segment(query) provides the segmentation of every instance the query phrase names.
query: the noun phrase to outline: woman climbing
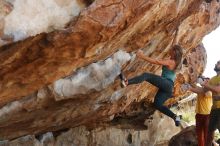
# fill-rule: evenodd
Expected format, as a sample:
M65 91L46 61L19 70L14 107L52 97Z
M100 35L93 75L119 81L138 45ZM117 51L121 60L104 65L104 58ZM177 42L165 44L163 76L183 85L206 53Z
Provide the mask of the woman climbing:
M176 75L176 71L180 69L182 65L182 48L178 45L174 45L170 51L169 53L170 55L170 59L162 59L164 60L155 59L148 57L144 55L143 51L140 50L136 53L138 57L144 60L153 64L162 65L162 75L160 76L150 73L143 73L143 74L127 80L122 73L119 75L121 79L123 87L125 87L132 84L137 84L146 81L150 83L159 88L154 100L154 104L155 108L159 110L161 112L170 117L174 120L176 126L180 125L181 116L178 116L172 112L169 108L163 105L165 101L171 97L172 97L172 94L174 86L174 82Z

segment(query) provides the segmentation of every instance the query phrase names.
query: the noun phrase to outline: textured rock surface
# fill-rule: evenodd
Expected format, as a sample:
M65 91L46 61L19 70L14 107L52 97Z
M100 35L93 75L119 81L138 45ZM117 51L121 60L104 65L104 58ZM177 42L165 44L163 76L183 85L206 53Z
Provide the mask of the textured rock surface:
M128 128L124 129L117 126L103 127L98 128L91 130L87 129L87 128L82 126L63 131L57 132L50 132L36 136L32 135L25 136L11 141L1 141L0 146L6 145L27 146L33 145L34 146L70 146L74 145L79 146L118 146L150 146L157 145L161 141L169 139L174 135L179 132L180 129L175 127L172 120L165 116L161 116L159 112L154 112L156 113L152 116L153 120L146 120L147 125L148 123L149 128L144 130L137 130ZM165 133L160 133L162 129Z
M188 82L193 82L198 75L203 71L206 63L206 56L205 51L201 43L203 36L214 29L219 25L219 9L220 5L216 0L209 4L201 0L192 0L184 1L168 0L164 1L156 0L152 1L144 0L96 0L90 5L91 1L51 1L50 7L59 5L60 14L70 8L63 8L68 5L77 7L77 13L71 12L66 22L71 19L71 22L67 24L63 23L58 26L52 23L43 27L35 32L36 27L28 26L30 33L26 33L27 29L21 29L22 34L27 34L17 37L17 30L8 33L5 23L9 18L12 20L16 18L17 7L18 1L8 1L13 4L6 16L5 9L2 13L4 24L0 30L4 30L5 35L12 35L14 41L28 37L27 39L15 43L3 42L9 45L0 46L0 139L13 139L24 135L45 133L49 131L57 131L68 128L84 125L88 128L92 129L104 125L118 125L140 129L147 129L143 124L145 119L154 112L151 106L143 107L143 101L147 101L151 103L157 89L148 83L143 83L139 85L132 85L123 90L120 86L119 80L117 76L122 69L129 78L147 71L159 74L161 68L155 65L151 65L141 60L135 58L134 54L137 49L142 48L146 55L157 58L164 58L169 57L167 53L173 44L181 44L184 48L184 68L178 73L175 85L175 98L173 98L166 104L171 104L176 102L182 93L179 89L181 83ZM37 19L36 26L40 25L42 20ZM54 22L62 18L53 17ZM44 11L45 4L40 10ZM144 107L148 109L143 113ZM52 31L57 28L61 30ZM37 4L36 0L33 4ZM32 9L36 8L29 6Z
M57 81L53 84L43 88L34 93L19 100L10 103L4 106L0 110L0 114L1 118L0 123L1 126L0 131L0 136L4 138L12 138L30 133L36 134L41 132L54 131L70 127L75 127L84 124L95 128L97 123L111 121L114 117L116 122L120 123L121 118L123 119L127 119L128 123L134 126L143 128L144 119L148 117L152 113L153 109L147 106L147 110L145 114L142 114L143 111L142 100L146 100L151 103L155 94L156 88L146 83L135 86L130 86L124 89L120 87L119 80L114 81L119 73L120 67L126 59L132 58L129 54L121 51L119 51L110 58L102 62L98 62L90 65L79 70L71 76ZM177 99L172 97L170 104L175 103ZM203 48L198 48L195 50L203 52ZM108 68L113 68L111 69L106 69L106 63ZM186 73L188 68L184 68ZM123 55L125 59L121 59ZM78 80L79 84L75 84ZM175 87L178 87L177 82ZM80 91L87 91L85 93ZM188 65L190 68L190 62ZM197 65L203 65L202 63ZM74 90L75 87L78 90Z
M171 139L169 143L169 146L196 146L198 145L197 141L196 136L195 126L191 126L189 127L188 127L184 129L179 133L173 137Z
M159 1L151 1L141 0L137 2L132 0L118 1L112 1L98 0L81 12L80 16L68 25L65 30L57 31L47 34L43 33L35 37L28 38L24 41L9 45L4 46L0 48L0 70L1 82L0 95L1 99L0 103L4 104L11 101L32 93L43 86L69 74L79 68L101 59L104 59L121 48L129 52L134 51L139 48L144 47L147 54L152 56L165 57L172 43L177 43L183 46L186 52L191 49L196 47L206 33L216 27L219 22L218 13L217 15L219 4L213 0L213 4L206 4L201 0L179 1L170 0L165 2ZM136 74L141 71L136 70Z

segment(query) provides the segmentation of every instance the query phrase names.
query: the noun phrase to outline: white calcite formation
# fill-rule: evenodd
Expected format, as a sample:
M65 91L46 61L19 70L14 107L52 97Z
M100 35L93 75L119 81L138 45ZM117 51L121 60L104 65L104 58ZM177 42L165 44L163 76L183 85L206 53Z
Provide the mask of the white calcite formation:
M79 15L80 11L85 7L79 0L45 0L8 0L8 3L13 7L11 12L4 17L2 18L0 17L1 21L4 22L4 26L3 31L5 35L13 37L13 41L16 41L24 39L30 36L34 36L43 32L50 32L54 30L61 29L63 29L68 22L75 17ZM2 8L6 8L6 6Z
M72 75L63 79L56 81L53 85L54 90L57 95L58 93L58 97L70 97L74 95L81 94L86 94L93 89L97 91L100 91L108 86L114 82L116 78L120 74L122 70L122 66L126 64L133 57L128 53L124 51L118 51L112 57L105 59L107 60L97 62L90 65L86 67L81 68L78 70Z

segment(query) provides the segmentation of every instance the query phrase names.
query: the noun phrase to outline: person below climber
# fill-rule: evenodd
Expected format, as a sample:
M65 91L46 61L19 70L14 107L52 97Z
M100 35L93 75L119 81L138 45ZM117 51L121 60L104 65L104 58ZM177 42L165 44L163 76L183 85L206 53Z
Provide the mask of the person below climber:
M190 86L189 89L191 91L198 94L197 95L196 112L195 118L196 122L196 131L198 143L198 146L205 146L207 140L208 128L210 115L212 104L212 93L211 91L199 86ZM208 82L209 80L210 79L202 76L201 76L197 79L197 83L202 84L204 84L204 82Z
M127 80L123 74L122 72L119 76L121 79L121 84L125 87L128 85L141 83L145 81L149 82L150 83L159 88L157 92L154 100L154 104L155 108L159 110L161 112L170 117L174 120L176 126L180 126L181 116L178 116L172 112L169 108L163 105L165 101L172 97L173 90L174 86L174 82L176 75L176 71L180 69L182 65L182 48L178 45L174 45L170 51L169 53L170 55L170 59L161 59L163 60L155 59L151 58L144 55L143 51L140 50L136 53L138 57L144 60L153 64L162 65L162 75L160 76L150 73L143 73L143 74Z
M208 90L212 91L213 95L212 94L213 103L210 115L210 119L208 129L207 141L206 146L211 146L214 138L214 132L217 128L220 132L220 62L219 60L215 66L214 70L216 71L217 75L211 78L208 83L205 82L201 85Z

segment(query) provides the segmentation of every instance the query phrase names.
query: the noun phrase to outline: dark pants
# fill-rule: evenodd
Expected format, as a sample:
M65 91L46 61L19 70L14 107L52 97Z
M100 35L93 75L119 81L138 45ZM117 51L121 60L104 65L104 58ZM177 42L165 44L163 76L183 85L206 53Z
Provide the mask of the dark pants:
M210 119L208 129L207 143L206 146L212 146L212 142L214 138L214 132L217 128L218 129L220 133L220 109L212 109L211 113L210 114Z
M157 75L149 73L144 73L141 75L128 80L128 85L132 84L136 84L140 83L144 81L146 81L150 83L159 88L154 100L154 104L156 108L157 109L161 112L170 117L173 118L175 117L175 114L167 107L163 105L165 101L171 97L172 97L173 85L174 85L172 81Z
M198 146L205 146L207 140L208 128L210 116L208 115L196 114L196 132L197 134Z

